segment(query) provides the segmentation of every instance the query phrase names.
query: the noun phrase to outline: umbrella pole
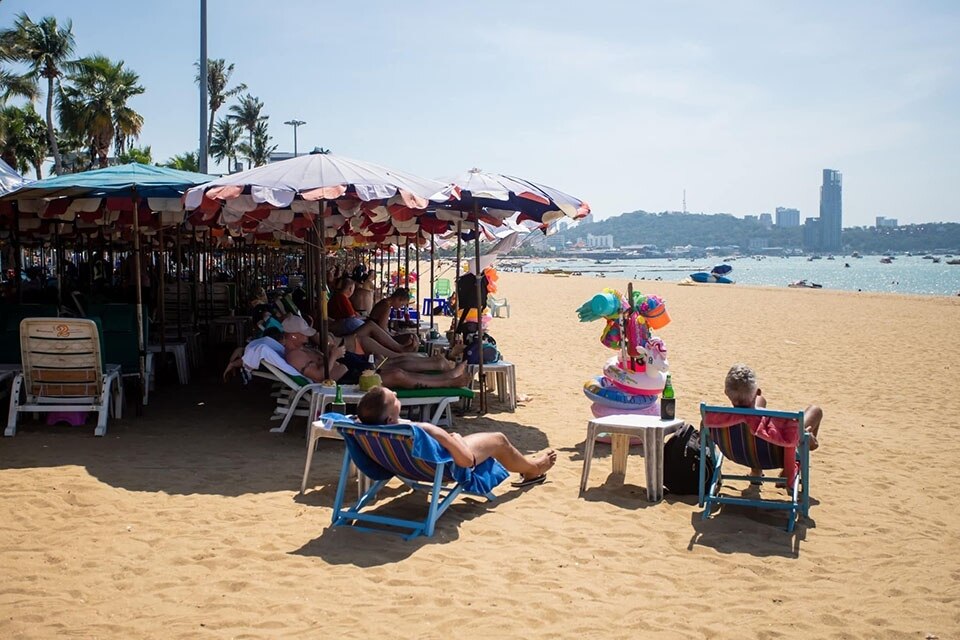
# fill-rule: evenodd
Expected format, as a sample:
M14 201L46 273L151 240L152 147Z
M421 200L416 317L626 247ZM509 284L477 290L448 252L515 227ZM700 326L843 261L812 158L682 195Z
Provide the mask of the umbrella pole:
M328 338L327 313L326 282L325 228L326 201L321 199L318 232L320 258L319 262L320 268L319 278L320 290L319 306L320 312L320 344L321 351L324 355L324 368L325 380L330 378L330 367L327 344Z
M418 324L419 326L420 317L419 313L420 309L420 300L421 296L420 287L420 271L421 273L420 262L419 235L414 246L415 260L415 268L417 273L417 277L416 284L417 282L415 301L415 311L417 312Z
M176 249L177 261L176 278L177 320L177 332L178 342L181 342L183 338L182 333L182 314L181 293L182 271L183 262L182 247L182 229L178 226L176 232Z
M14 212L13 237L14 251L14 260L15 282L18 303L22 303L22 286L21 282L22 278L22 248L20 242L20 214L17 201L13 201L12 205Z
M161 219L161 224L158 231L159 245L159 257L158 274L160 336L161 353L166 353L165 348L165 334L166 330L165 321L165 297L163 294L163 288L165 284L166 264L165 251L164 230Z
M454 318L451 328L455 331L459 329L458 323L460 303L458 292L458 286L460 275L460 268L462 257L461 255L462 251L462 222L458 219L457 226L457 244L455 268L455 276L454 285L455 299L456 304L453 306Z
M485 414L487 410L485 380L483 366L483 349L482 351L484 332L482 321L482 273L480 267L480 239L479 208L476 202L474 208L475 236L475 254L476 264L475 268L477 303L477 319L478 329L477 340L478 370L480 394L480 412Z
M435 244L435 235L431 233L430 240L430 314L431 330L434 326L435 316L435 282L434 278Z
M145 377L145 352L142 305L141 268L139 229L138 200L135 186L132 191L133 217L134 270L136 298L137 333L139 356L139 390L140 394L137 412L138 416L142 411L142 404L146 382Z

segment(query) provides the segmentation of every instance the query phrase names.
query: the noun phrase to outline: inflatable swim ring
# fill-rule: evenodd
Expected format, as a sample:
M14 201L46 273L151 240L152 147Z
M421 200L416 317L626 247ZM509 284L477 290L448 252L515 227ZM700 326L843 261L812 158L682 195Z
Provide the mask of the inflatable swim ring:
M655 400L645 406L629 409L623 409L608 406L595 402L591 405L591 412L595 418L601 418L616 415L652 415L659 416L659 403Z
M641 372L629 371L620 366L619 357L615 356L608 360L603 369L604 377L618 388L630 394L657 396L664 388L666 380L666 373L653 371L649 372L645 370Z
M630 393L616 387L602 375L585 382L583 389L584 394L593 402L610 408L630 411L644 408L656 403L657 395L643 395Z

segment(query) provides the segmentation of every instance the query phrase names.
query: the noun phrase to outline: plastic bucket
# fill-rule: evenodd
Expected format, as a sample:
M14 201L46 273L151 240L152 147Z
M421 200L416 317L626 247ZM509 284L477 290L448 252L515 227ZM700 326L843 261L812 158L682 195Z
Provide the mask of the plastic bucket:
M653 329L659 329L667 325L670 321L670 317L666 310L666 306L662 304L651 311L644 314L644 318L645 318L649 327Z
M607 316L615 314L619 312L621 307L620 300L614 294L608 293L601 293L595 295L591 300L591 308L594 313L599 316Z

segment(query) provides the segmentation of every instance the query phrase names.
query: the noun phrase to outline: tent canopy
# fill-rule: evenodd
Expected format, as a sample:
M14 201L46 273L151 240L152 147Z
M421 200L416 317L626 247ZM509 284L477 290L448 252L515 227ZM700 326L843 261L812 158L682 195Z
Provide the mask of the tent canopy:
M190 187L215 180L215 176L138 163L131 163L81 173L61 175L30 183L2 197L3 201L36 198L118 196L132 197L135 190L137 197L178 198Z
M27 181L8 164L0 158L0 196L4 195L17 189L27 182Z

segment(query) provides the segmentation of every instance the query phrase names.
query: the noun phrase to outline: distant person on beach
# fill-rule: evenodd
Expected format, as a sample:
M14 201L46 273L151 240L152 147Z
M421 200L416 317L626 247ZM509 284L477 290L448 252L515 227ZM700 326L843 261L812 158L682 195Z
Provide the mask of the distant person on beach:
M346 350L343 344L330 343L325 355L306 347L308 340L318 332L298 316L290 315L283 322L283 335L284 357L287 362L304 376L315 382L325 381L324 362L328 358L330 378L342 384L356 384L361 373L368 368L368 362L363 357ZM456 387L468 385L473 377L467 372L467 362L454 366L452 362L441 357L428 357L417 354L401 354L383 361L378 371L384 384L392 388L405 389Z
M408 305L410 300L408 289L402 287L397 289L389 296L378 301L371 309L369 315L369 320L376 323L385 331L389 333L389 323L391 310L399 310ZM417 334L407 334L393 335L395 340L406 348L410 348L412 342L414 348L419 348L419 340Z
M351 336L349 343L357 342L359 347L365 352L387 357L395 357L402 353L415 351L418 345L412 342L405 345L398 343L383 327L371 320L365 320L355 310L350 300L355 288L355 282L345 275L338 283L337 291L331 298L328 308L328 316L331 321L331 332L338 337Z
M492 457L501 463L508 471L521 474L522 480L514 486L526 486L542 483L546 478L546 472L556 463L557 455L556 450L548 449L535 456L529 457L522 455L502 432L486 432L469 434L465 436L447 431L433 424L419 422L414 424L425 431L450 453L457 465L468 468L473 467ZM385 425L406 422L400 419L401 404L395 393L387 388L380 386L370 390L360 400L357 407L357 416L364 425Z
M766 407L766 401L758 384L755 372L745 364L736 364L731 367L726 376L725 383L725 394L731 402L734 407L747 408L761 408ZM819 448L818 433L823 414L822 409L815 405L808 405L804 411L804 430L810 434L810 451ZM762 469L752 469L752 475L762 475Z

